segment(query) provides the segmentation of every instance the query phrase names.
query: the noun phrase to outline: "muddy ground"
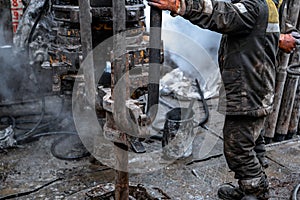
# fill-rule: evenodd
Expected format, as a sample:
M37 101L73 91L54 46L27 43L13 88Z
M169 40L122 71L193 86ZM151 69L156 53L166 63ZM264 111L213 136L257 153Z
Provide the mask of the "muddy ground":
M7 149L0 153L0 200L9 199L79 199L89 199L100 196L101 192L112 190L115 179L115 170L94 159L92 155L77 159L64 160L53 155L53 143L59 143L57 151L66 155L80 155L86 153L85 149L76 135L68 135L59 134L41 137L16 148ZM148 193L157 199L208 200L218 199L216 193L218 187L224 183L236 183L226 164L223 154L221 135L223 116L216 112L216 100L209 101L210 119L207 126L210 130L199 129L195 130L196 136L193 145L193 155L187 158L176 160L168 165L153 171L142 173L129 173L130 186L140 186L147 189ZM300 183L300 138L295 136L292 140L279 144L269 144L267 155L271 166L266 170L270 181L271 200L289 200L294 188ZM49 131L74 131L71 115L65 114L62 120L58 122L60 126L50 127ZM148 151L153 146L161 146L159 142L145 143ZM168 109L162 107L160 111L162 117ZM146 167L150 165L142 165L136 167ZM66 121L68 115L70 120Z

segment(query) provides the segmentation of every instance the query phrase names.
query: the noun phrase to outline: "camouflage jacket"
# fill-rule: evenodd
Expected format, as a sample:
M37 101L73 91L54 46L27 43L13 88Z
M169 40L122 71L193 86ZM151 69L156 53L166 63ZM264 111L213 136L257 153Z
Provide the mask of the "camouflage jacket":
M199 27L223 34L219 49L219 65L225 90L220 91L221 100L219 110L228 115L240 115L263 116L268 114L272 109L274 97L276 56L278 49L278 42L280 32L278 10L275 4L272 0L241 0L230 2L226 2L214 0L185 0L186 9L183 17Z

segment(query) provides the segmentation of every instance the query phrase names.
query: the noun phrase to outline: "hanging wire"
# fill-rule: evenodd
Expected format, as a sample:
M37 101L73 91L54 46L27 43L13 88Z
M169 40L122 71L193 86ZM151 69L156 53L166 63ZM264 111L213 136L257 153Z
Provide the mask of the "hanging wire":
M37 131L48 127L53 124L58 122L60 119L60 117L64 109L65 101L64 97L62 97L61 100L61 106L60 110L56 116L51 119L53 120L51 120L46 123L42 124L42 122L45 116L45 100L43 97L42 104L42 110L40 115L41 115L39 119L36 123L34 127L21 135L22 136L17 137L17 142L23 142L31 138L38 138L36 137L35 136ZM15 127L21 130L24 129L26 130L26 128L16 126L18 127ZM18 121L17 119L16 122L18 124L22 124L22 123ZM26 121L29 122L33 122L31 121ZM24 121L23 122L24 124Z
M17 142L23 141L27 139L33 135L34 133L38 128L38 127L41 123L44 117L45 113L45 97L42 97L42 108L40 117L38 121L34 127L20 136L18 138L17 136L17 140L16 138Z

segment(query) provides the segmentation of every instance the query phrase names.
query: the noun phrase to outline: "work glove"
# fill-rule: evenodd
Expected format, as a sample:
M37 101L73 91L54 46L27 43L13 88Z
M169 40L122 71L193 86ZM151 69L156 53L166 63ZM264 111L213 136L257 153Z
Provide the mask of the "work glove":
M159 9L164 10L169 10L174 15L182 15L184 14L186 9L185 0L148 0L148 4L149 6L153 6Z
M296 39L291 35L293 34L280 34L279 44L279 48L286 53L291 53L295 50L296 46Z
M300 45L300 33L295 31L290 33L292 34L291 35L295 38L297 46L298 45Z

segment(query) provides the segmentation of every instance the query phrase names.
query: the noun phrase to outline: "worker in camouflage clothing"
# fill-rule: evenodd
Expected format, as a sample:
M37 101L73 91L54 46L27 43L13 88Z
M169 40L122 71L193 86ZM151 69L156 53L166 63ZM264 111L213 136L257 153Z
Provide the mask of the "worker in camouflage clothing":
M256 141L262 139L261 135L266 117L272 110L275 88L275 76L276 56L278 49L280 32L278 8L280 6L280 2L269 0L238 0L227 2L212 0L148 0L148 5L164 10L169 10L173 16L181 16L199 27L223 34L219 50L219 65L224 86L220 93L221 97L219 108L220 111L225 114L225 121L223 130L224 138L224 152L229 168L235 173L235 177L238 181L239 187L234 187L224 186L219 189L218 194L219 198L228 200L243 199L268 199L269 182L255 151Z

